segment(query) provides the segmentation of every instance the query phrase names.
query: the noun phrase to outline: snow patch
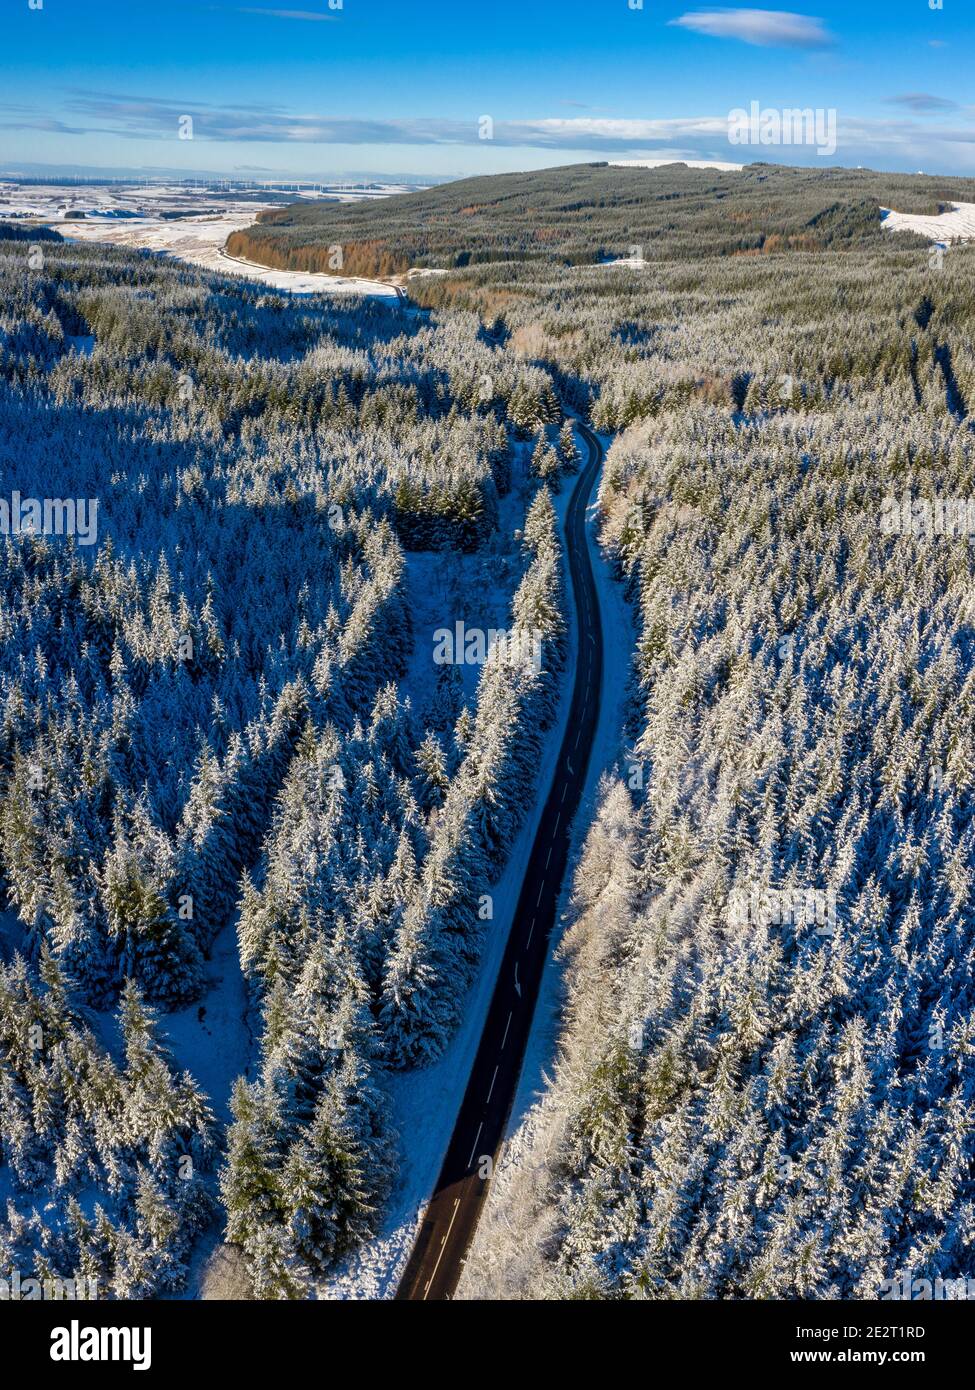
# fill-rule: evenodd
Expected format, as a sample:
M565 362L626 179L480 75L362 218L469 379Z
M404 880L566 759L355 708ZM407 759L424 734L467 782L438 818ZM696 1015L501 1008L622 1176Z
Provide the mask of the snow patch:
M206 963L207 988L204 997L183 1009L160 1015L159 1029L181 1070L189 1071L208 1097L218 1120L226 1126L231 1120L229 1103L234 1083L239 1076L245 1075L254 1050L247 1023L248 1003L239 957L235 918L223 927L212 946L210 958Z
M640 256L630 256L600 261L599 264L605 267L612 268L623 268L644 269L649 263L646 259Z
M880 209L882 228L889 231L911 231L939 243L948 244L953 241L966 241L975 239L975 203L959 203L952 204L951 210L937 215L904 214L884 207Z

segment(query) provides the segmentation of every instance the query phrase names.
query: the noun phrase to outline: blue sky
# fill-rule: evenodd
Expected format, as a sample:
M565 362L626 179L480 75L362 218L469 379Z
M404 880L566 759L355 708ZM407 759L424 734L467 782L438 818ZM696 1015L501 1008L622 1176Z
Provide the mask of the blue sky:
M233 176L302 177L372 173L452 176L599 159L672 157L866 165L880 168L975 173L975 104L967 81L975 54L975 5L965 0L901 0L814 0L809 9L767 9L636 0L343 0L237 5L188 0L45 0L38 10L27 0L4 0L5 82L0 98L0 167L10 170L34 164L220 172ZM828 160L806 145L737 148L728 143L728 113L757 101L763 109L810 107L836 110L838 147ZM193 139L179 139L180 116L191 115Z

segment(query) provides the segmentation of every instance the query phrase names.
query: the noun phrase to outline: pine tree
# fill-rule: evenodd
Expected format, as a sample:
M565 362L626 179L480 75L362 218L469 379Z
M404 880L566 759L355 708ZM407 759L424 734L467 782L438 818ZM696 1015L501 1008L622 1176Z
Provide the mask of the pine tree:
M145 988L149 997L173 1005L188 1001L199 993L202 976L201 960L195 943L179 922L165 898L159 868L161 837L153 831L141 847L131 839L128 831L118 825L115 842L98 877L100 892L120 976L134 975Z
M571 472L576 470L580 456L576 441L571 420L566 420L561 427L557 452L559 463L564 470Z
M437 735L428 731L416 754L416 762L420 778L418 796L421 807L426 810L436 809L443 805L450 782L445 751Z
M235 1084L231 1103L232 1123L228 1130L228 1148L226 1164L220 1178L221 1197L227 1214L226 1239L241 1246L249 1253L253 1250L255 1238L265 1227L277 1225L280 1211L279 1180L280 1156L275 1137L275 1116L242 1077Z
M390 1066L405 1067L439 1055L449 1036L455 1017L455 1004L448 991L443 990L437 955L439 913L431 909L424 910L418 906L409 908L400 926L387 963L379 1009L379 1025L385 1056Z

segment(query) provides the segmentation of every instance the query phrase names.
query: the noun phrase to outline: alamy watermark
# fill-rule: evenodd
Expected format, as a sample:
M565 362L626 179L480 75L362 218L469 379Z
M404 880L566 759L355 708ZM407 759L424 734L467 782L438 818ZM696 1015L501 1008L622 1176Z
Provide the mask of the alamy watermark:
M960 538L975 535L975 497L938 497L913 499L909 493L899 499L890 495L882 501L880 523L883 534L925 538L936 537Z
M943 1278L939 1276L932 1279L915 1277L906 1273L898 1273L894 1277L882 1281L880 1285L879 1300L933 1301L975 1301L975 1279L969 1277Z
M65 1278L55 1275L51 1278L39 1279L32 1276L24 1278L19 1270L15 1269L10 1272L9 1277L0 1278L0 1301L98 1301L98 1278Z
M8 499L0 496L0 535L61 535L75 537L80 545L92 545L97 539L97 523L98 499L24 498L16 489Z
M751 892L735 891L729 897L729 917L732 925L744 925L777 926L782 925L815 926L819 935L834 935L837 918L836 891L810 888L756 890Z
M491 658L512 666L531 666L536 673L541 672L543 634L537 629L486 629L467 627L463 621L457 621L452 628L439 628L433 632L433 660L436 665L483 665Z
M86 1362L131 1362L133 1371L149 1370L152 1364L151 1327L83 1326L75 1318L68 1326L56 1327L51 1331L50 1360L55 1361Z
M837 152L837 112L835 108L761 108L759 101L752 101L749 109L737 108L728 113L728 141L734 145L801 145L814 146L819 156L828 157Z

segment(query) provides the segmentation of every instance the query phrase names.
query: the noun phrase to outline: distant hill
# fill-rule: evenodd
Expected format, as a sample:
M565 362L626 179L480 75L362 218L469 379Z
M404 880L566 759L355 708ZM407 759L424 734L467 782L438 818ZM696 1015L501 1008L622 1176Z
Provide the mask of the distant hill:
M880 238L880 207L933 216L950 201L975 201L975 180L835 168L811 169L752 163L739 172L671 165L650 169L595 164L472 178L367 205L299 204L262 213L256 224L230 236L229 253L279 269L326 272L336 269L335 246L342 247L341 274L390 277L413 267L452 268L510 260L584 264L633 255L635 246L647 259L717 256L789 250L816 250L858 245Z

